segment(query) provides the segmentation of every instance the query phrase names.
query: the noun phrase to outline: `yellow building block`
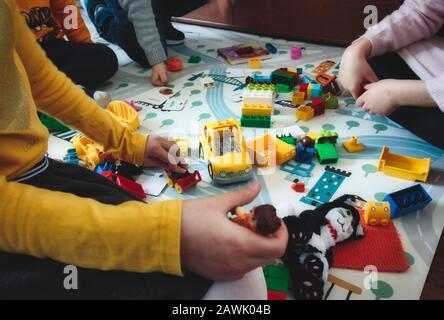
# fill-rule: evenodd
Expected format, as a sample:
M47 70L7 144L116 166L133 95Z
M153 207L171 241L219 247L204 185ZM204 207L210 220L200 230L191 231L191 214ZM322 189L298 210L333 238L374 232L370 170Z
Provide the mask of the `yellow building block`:
M272 106L270 105L264 104L244 103L242 105L242 115L247 116L272 116L273 110Z
M252 159L253 157L254 164L259 167L267 167L276 165L280 165L295 157L296 155L296 151L295 147L269 135L266 134L248 142L247 143L247 149L249 152Z
M359 142L358 138L355 136L353 136L352 135L351 140L343 142L342 144L344 148L347 152L352 153L363 151L365 148L365 146Z
M257 69L261 68L262 64L261 66L261 60L258 58L253 58L249 59L249 67L252 69Z
M296 117L298 120L307 121L308 121L314 117L314 109L310 107L305 105L302 105L296 109Z
M317 132L310 132L305 135L309 137L314 141L316 141L318 134Z
M293 92L292 97L292 103L296 105L300 105L304 104L305 98L305 92Z

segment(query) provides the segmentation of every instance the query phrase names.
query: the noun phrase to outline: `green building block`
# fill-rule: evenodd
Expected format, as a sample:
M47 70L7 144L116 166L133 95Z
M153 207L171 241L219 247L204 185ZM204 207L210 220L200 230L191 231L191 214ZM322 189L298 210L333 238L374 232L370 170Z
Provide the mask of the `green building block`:
M59 131L63 132L70 131L71 129L54 118L49 116L44 113L40 113L39 111L38 115L41 122L51 131Z
M276 89L275 85L271 84L264 84L256 83L258 84L251 83L247 85L247 89L250 90L254 90L269 91L276 91Z
M241 126L244 127L266 128L270 128L271 126L271 117L269 116L247 116L243 115L241 118Z
M288 292L288 279L282 279L271 277L266 277L268 276L265 277L266 285L268 290L273 290L283 292Z
M335 145L332 143L324 143L320 144L316 144L315 147L319 161L322 164L327 164L336 163L338 160L339 156L336 149Z
M338 99L336 96L329 92L325 94L323 98L324 98L325 102L325 108L330 109L335 109L339 108L339 104Z
M267 265L263 267L264 275L266 277L276 278L278 279L287 280L288 282L289 276L289 269L285 267L279 267L275 265Z
M277 138L284 142L286 142L288 144L292 145L296 145L297 143L297 139L292 136L277 136Z
M276 92L281 93L288 93L292 92L292 90L288 85L280 84L278 83L276 86Z
M188 61L188 63L197 64L201 62L201 57L196 55L194 55L190 57Z
M336 144L338 138L338 134L336 132L325 130L321 130L318 134L315 142L317 143L315 144L330 143Z

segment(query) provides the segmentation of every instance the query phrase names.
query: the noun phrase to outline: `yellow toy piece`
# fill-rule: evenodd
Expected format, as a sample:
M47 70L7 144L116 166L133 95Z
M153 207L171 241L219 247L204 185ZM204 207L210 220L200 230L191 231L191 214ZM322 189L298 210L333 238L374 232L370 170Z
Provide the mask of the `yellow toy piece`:
M389 224L390 218L390 203L385 201L385 202L368 201L364 212L363 216L365 223L372 226L379 225L385 226Z
M305 92L293 92L292 97L292 104L296 105L300 105L304 104L305 100Z
M310 132L305 135L309 137L314 141L315 141L317 140L318 134L317 132Z
M183 157L187 157L189 153L189 139L187 138L176 137L175 140L180 150L180 155Z
M272 116L273 110L273 109L271 105L263 104L247 103L243 103L242 106L242 115L245 116Z
M262 136L248 142L247 144L247 148L250 154L254 160L254 164L260 167L267 167L276 165L280 165L295 157L296 155L296 151L295 147L279 139L273 137L267 134Z
M79 135L74 137L72 141L73 147L75 148L79 158L85 162L89 169L94 170L95 166L100 163L104 162L107 156L103 150L102 146L94 142L85 136Z
M199 156L208 162L208 169L209 175L217 184L226 184L250 180L253 176L252 167L252 162L250 157L246 150L246 143L239 122L232 118L220 121L206 122L204 127L200 136Z
M365 146L359 142L358 138L356 136L352 136L351 139L351 140L343 142L342 144L344 148L347 152L352 153L363 151L365 148Z
M249 67L252 69L257 69L261 68L262 64L261 65L261 60L258 58L253 58L249 59Z
M137 111L128 104L122 101L116 101L111 101L106 110L117 117L121 123L125 125L134 130L140 127L139 120L139 116Z
M307 121L308 121L314 117L314 109L310 107L305 105L300 105L296 110L296 117L298 120Z
M379 160L378 167L378 171L382 171L386 175L395 177L411 181L417 181L415 180L426 182L429 173L431 162L431 158L426 158L420 159L391 153L388 147L384 146L381 153Z

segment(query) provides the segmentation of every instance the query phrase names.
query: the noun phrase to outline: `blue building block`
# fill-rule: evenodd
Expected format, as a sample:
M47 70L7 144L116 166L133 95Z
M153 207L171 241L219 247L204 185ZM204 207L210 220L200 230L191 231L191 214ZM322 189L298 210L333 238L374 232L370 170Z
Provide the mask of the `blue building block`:
M304 74L303 73L303 68L297 68L297 73L300 75Z
M107 170L114 172L116 168L116 166L114 163L110 162L106 162L101 164L96 165L95 169L93 170L97 173L100 174L104 171L109 171Z
M262 74L262 72L256 71L252 74L254 84L255 83L270 83L272 82L272 78L271 74L265 75Z
M270 43L266 43L265 48L266 46L266 48L271 54L275 54L277 53L277 49L274 45Z
M306 76L304 76L300 79L300 83L315 84L316 82L312 79L305 75Z
M312 163L314 156L315 150L314 148L306 147L299 145L298 144L295 160L296 162L310 164Z
M76 151L76 149L72 148L67 150L67 154L63 157L63 161L64 163L68 163L77 165L79 164L79 160L78 155Z
M345 179L351 175L351 172L349 172L334 168L335 167L326 166L325 171L321 177L305 197L301 198L300 201L313 206L318 207L324 203L329 202L335 193L339 188Z
M314 163L308 164L297 163L297 162L293 160L289 160L289 161L285 163L280 166L280 170L302 177L310 177L315 165Z
M316 83L317 84L312 84L311 89L311 94L310 99L312 99L318 97L322 97L323 90L321 85Z
M390 204L391 218L393 219L424 208L433 200L428 193L424 189L420 184L418 184L411 187L389 194L384 198L384 201L388 201Z

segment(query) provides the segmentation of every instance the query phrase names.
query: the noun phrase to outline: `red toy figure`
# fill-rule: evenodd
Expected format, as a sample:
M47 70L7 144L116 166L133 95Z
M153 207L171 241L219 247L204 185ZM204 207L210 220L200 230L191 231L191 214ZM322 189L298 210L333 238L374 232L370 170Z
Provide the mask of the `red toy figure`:
M281 220L277 217L276 212L276 208L271 205L262 205L255 207L249 212L245 212L242 207L237 207L235 210L236 216L231 220L257 233L262 235L267 236L272 234L278 230L281 224Z
M122 176L116 174L109 170L101 172L101 175L112 181L140 199L142 200L146 198L145 192L144 191L141 185Z
M201 181L202 181L201 177L200 172L196 170L192 173L191 174L188 170L186 173L182 174L177 173L170 171L172 170L167 170L168 180L167 182L168 186L175 188L176 192L181 193L184 191L189 189L195 186Z

